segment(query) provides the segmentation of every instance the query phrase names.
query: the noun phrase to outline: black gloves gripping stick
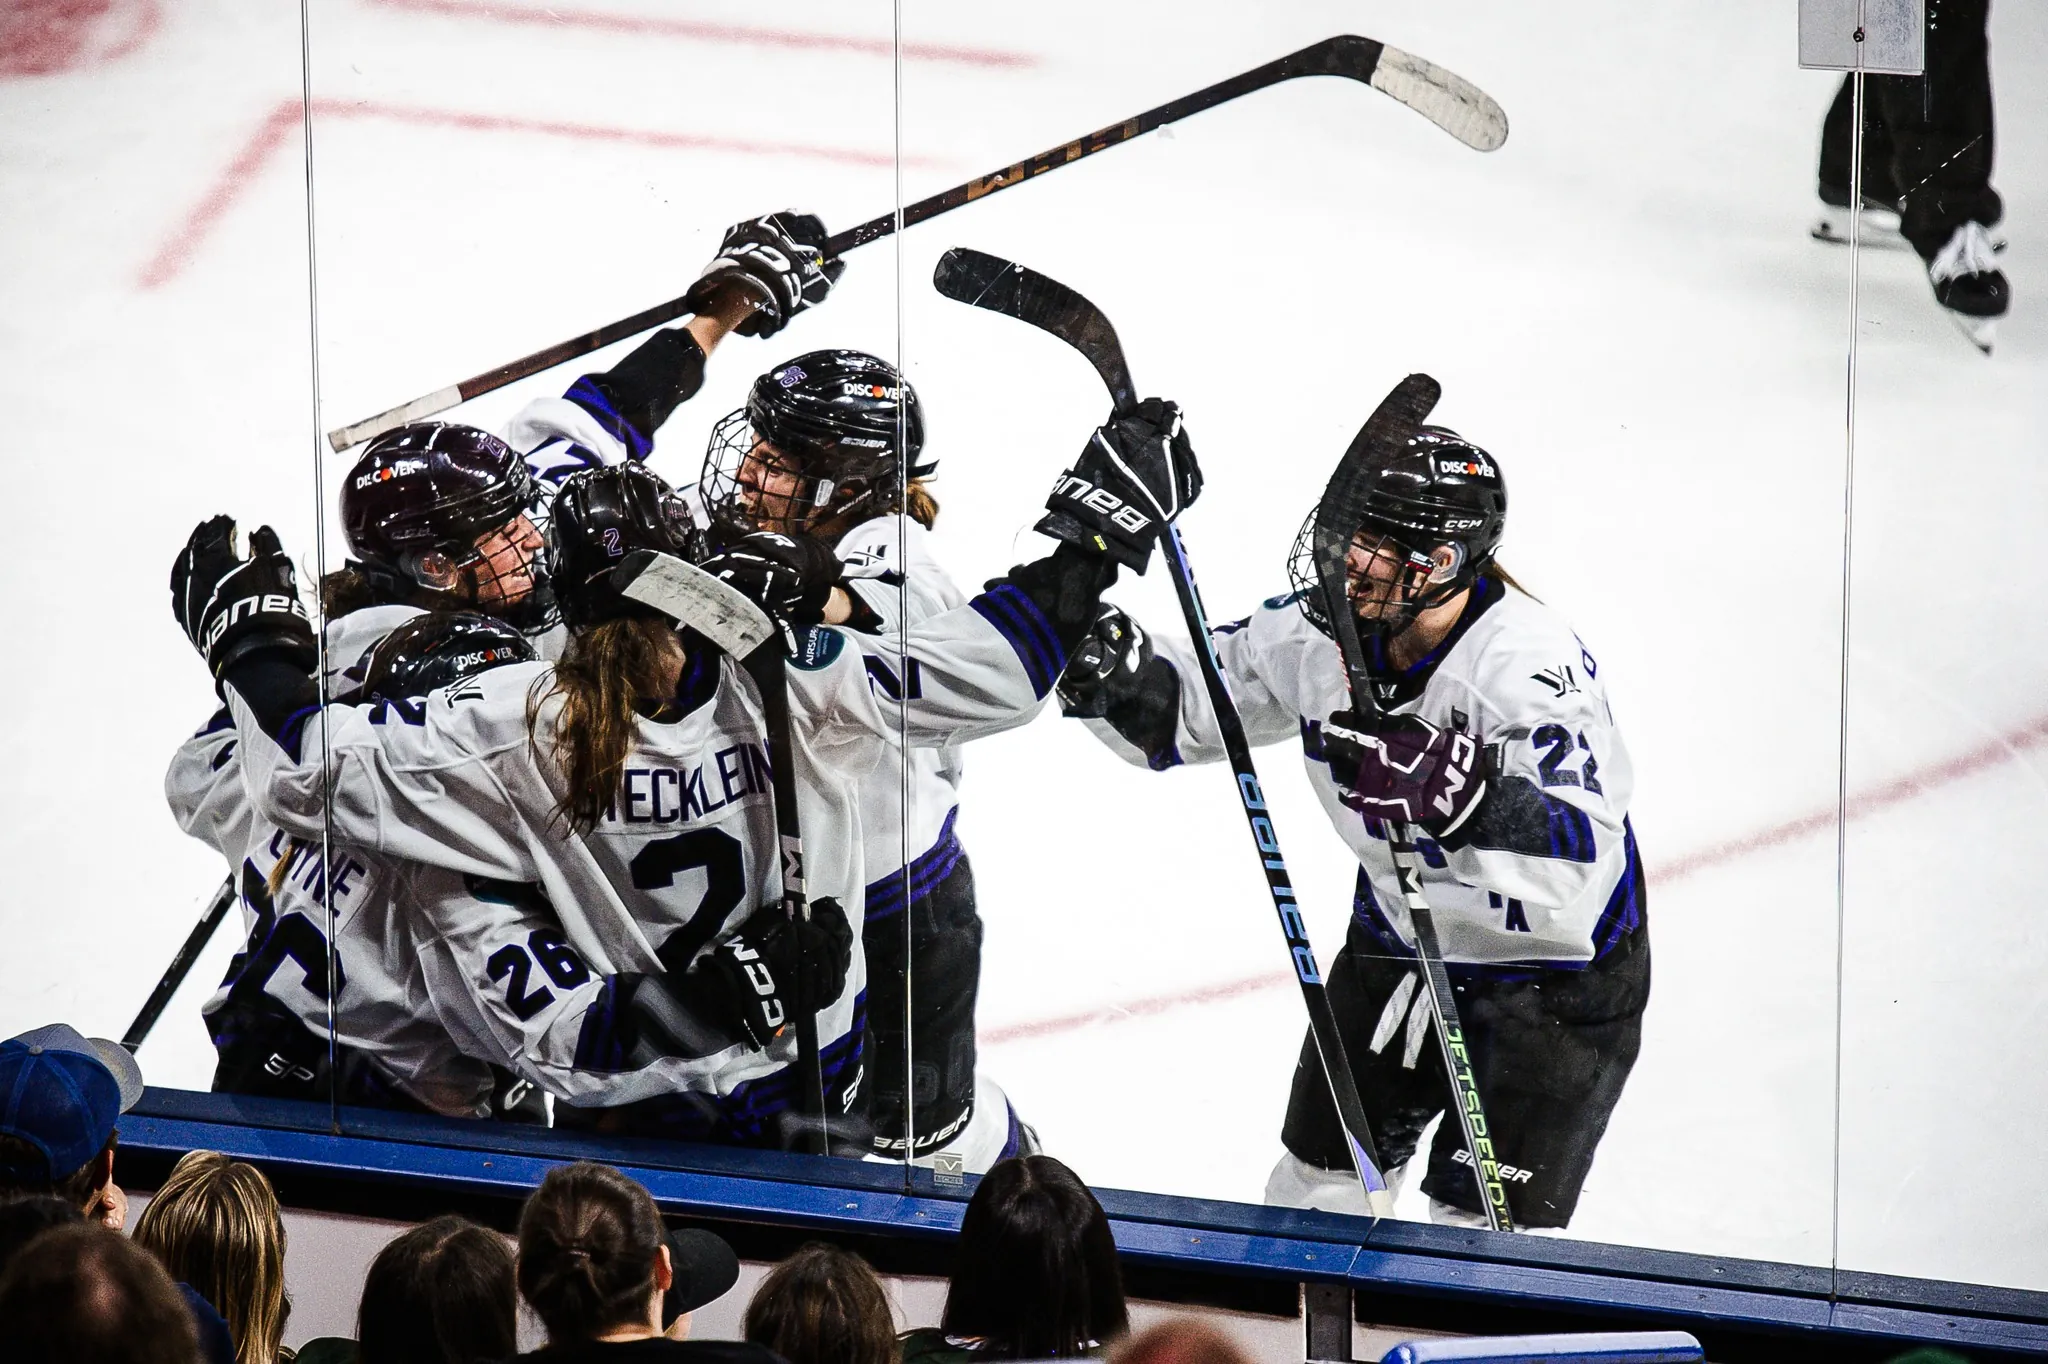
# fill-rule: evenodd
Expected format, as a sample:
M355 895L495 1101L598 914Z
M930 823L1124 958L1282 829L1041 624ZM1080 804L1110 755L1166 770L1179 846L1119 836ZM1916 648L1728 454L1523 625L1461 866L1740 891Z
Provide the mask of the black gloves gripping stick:
M823 245L827 237L821 220L814 215L785 211L746 221L727 229L717 254L685 295L686 306L699 313L710 312L727 289L738 289L754 309L734 330L745 336L765 337L775 335L797 314L822 302L845 269L842 260L824 258Z
M1047 501L1047 513L1035 528L1050 537L1104 554L1142 574L1150 558L1153 543L1163 532L1165 526L1198 497L1203 479L1176 404L1158 399L1145 399L1130 412L1114 418L1096 431L1072 467L1061 475Z
M736 933L704 955L690 973L716 1017L756 1049L765 1049L796 1014L815 1013L833 1003L845 987L854 941L847 915L834 897L811 900L809 921L792 921L780 903L755 911ZM804 980L808 989L799 993L795 984Z

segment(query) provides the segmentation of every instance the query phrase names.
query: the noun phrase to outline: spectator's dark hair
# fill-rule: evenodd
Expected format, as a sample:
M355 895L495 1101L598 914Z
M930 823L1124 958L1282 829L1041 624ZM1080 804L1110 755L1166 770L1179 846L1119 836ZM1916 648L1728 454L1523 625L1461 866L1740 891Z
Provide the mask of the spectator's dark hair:
M389 1243L374 1260L364 1281L357 1322L359 1364L466 1364L510 1358L516 1353L517 1301L513 1253L503 1237L460 1216L444 1215L414 1228Z
M1110 1364L1253 1364L1251 1358L1235 1341L1214 1326L1195 1318L1184 1317L1160 1323L1127 1338L1109 1353Z
M55 1194L38 1194L0 1202L0 1273L4 1271L20 1249L43 1232L55 1227L83 1222L84 1216L78 1204Z
M1050 1156L1032 1155L998 1162L981 1180L965 1211L942 1326L948 1336L984 1339L983 1353L990 1358L1034 1359L1076 1356L1128 1330L1128 1316L1114 1244L1105 1214L1093 1195L1068 1167Z
M291 1309L284 1282L286 1239L279 1206L269 1180L256 1168L215 1151L190 1151L178 1161L134 1225L133 1240L154 1254L176 1280L191 1286L224 1318L235 1344L237 1364L273 1364Z
M580 1162L551 1169L525 1205L519 1222L518 1287L545 1327L551 1343L584 1340L645 1319L665 1232L657 1208L645 1188L612 1167L590 1162Z
M78 1169L46 1184L16 1184L0 1178L0 1200L39 1195L54 1195L64 1199L82 1211L92 1199L109 1170L119 1134L117 1129L110 1133L100 1152ZM43 1159L43 1153L22 1137L0 1133L0 1167L32 1164Z
M754 1293L744 1316L743 1339L765 1346L792 1364L892 1364L898 1358L893 1316L879 1278L860 1256L830 1245L809 1242L770 1271Z
M53 1227L27 1244L0 1278L0 1322L4 1320L10 1364L200 1364L192 1312L165 1270L150 1254L121 1235L95 1224Z

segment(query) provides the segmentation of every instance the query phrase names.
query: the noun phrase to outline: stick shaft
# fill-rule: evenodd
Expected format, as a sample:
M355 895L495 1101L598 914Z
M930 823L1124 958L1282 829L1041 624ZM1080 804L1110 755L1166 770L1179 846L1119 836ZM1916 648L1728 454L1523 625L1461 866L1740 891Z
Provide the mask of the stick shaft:
M1286 864L1264 799L1241 720L1216 657L1206 617L1178 529L1169 523L1161 544L1233 773L1240 799L1309 1016L1310 1030L1370 1209L1375 1217L1392 1217L1393 1201L1322 977L1300 913Z
M236 892L235 877L231 874L224 879L211 901L122 1038L122 1045L132 1053L139 1049L221 924L234 901Z
M826 256L834 257L929 219L1130 140L1145 133L1281 81L1307 75L1338 74L1369 81L1384 47L1374 40L1345 34L1316 44L913 203L830 236L823 245ZM628 317L548 347L450 387L329 433L329 445L338 453L386 431L436 413L682 317L690 311L680 296Z

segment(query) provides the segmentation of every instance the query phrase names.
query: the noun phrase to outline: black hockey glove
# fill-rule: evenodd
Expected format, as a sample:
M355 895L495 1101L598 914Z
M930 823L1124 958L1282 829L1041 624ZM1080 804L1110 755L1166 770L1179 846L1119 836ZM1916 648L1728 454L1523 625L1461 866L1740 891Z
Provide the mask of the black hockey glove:
M1113 604L1102 603L1090 632L1069 657L1056 688L1063 715L1073 718L1103 718L1114 703L1136 689L1140 672L1155 656L1149 636L1137 622Z
M1437 726L1412 715L1364 716L1348 708L1334 713L1320 726L1322 753L1341 792L1343 804L1370 817L1412 824L1437 837L1455 832L1476 810L1487 792L1487 772L1482 748L1471 735Z
M816 1012L835 1001L845 986L853 948L853 933L838 900L828 897L811 901L809 922L792 923L780 903L756 911L734 935L712 948L690 972L692 983L703 994L712 1013L756 1049L765 1049L796 1014Z
M726 582L777 618L795 627L820 624L834 588L844 575L842 562L823 544L806 536L791 536L773 532L754 532L740 537L701 563L702 570Z
M294 568L272 527L262 526L249 537L250 557L244 559L234 545L235 521L222 514L198 525L175 561L169 578L175 617L216 678L240 660L268 650L310 671L315 665L316 651L312 626L298 592Z
M727 229L718 254L705 268L685 296L685 304L698 314L713 310L727 289L737 289L754 310L734 328L740 335L762 337L775 335L798 313L821 303L844 271L844 261L824 258L822 244L827 236L820 218L787 210L743 222Z
M1194 502L1202 486L1202 477L1175 403L1147 398L1130 414L1114 418L1096 431L1073 467L1061 475L1047 501L1048 513L1035 528L1054 538L1106 554L1142 574L1165 524Z

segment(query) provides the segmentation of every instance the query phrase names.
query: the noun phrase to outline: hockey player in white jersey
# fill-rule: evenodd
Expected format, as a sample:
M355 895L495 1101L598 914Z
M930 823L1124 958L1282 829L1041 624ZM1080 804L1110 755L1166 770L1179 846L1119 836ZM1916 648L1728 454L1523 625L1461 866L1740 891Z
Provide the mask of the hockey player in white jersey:
M804 353L757 378L743 407L722 419L711 434L697 491L715 539L765 530L812 538L831 548L850 573L826 617L876 636L892 648L902 627L959 606L967 599L930 551L930 533L939 509L927 486L938 465L926 457L923 411L914 388L886 361L859 351L835 349ZM890 1159L926 1158L943 1148L960 1156L965 1170L979 1173L1031 1141L999 1087L977 1074L974 1023L983 930L976 908L971 866L958 835L960 752L950 746L909 748L900 760L872 767L860 784L866 863L862 940L868 975L868 1069L877 1156ZM918 674L886 655L871 659L871 674L887 700L920 683Z
M765 604L802 626L789 676L813 921L805 926L759 911L778 891L758 696L745 672L619 595L611 567L635 549L688 550L681 508L653 474L634 464L579 475L565 483L551 528L557 593L570 617L572 644L560 665L513 665L431 698L421 714L319 703L307 669L311 640L288 560L272 541L250 560L197 534L177 567L179 621L227 687L250 793L264 816L305 835L322 828L322 788L329 789L334 837L347 845L493 882L530 887L554 912L576 957L555 982L587 972L605 991L575 1022L569 1065L620 1080L603 1094L567 1093L572 1103L613 1108L645 1096L636 1127L732 1141L783 1142L793 1044L784 1023L798 1009L817 1013L832 1110L852 1110L859 1080L861 964L839 904L864 889L860 813L849 774L888 758L906 721L870 687L871 638L813 625L841 570L829 554L777 562L797 541L755 534L705 564L751 586ZM1199 480L1177 423L1106 458L1092 441L1080 469L1123 516L1088 507L1052 556L1020 567L965 606L910 628L907 641L924 683L906 719L908 741L942 745L1005 729L1031 716L1089 623L1118 562L1142 562L1167 512L1191 500ZM538 960L493 954L484 1003L522 1025L534 1014ZM586 492L617 512L586 516L574 509ZM809 977L818 997L795 998L793 982Z
M224 707L210 724L179 749L166 776L166 795L181 827L225 856L236 878L244 914L245 942L202 1012L219 1057L212 1086L216 1091L431 1111L448 1116L543 1116L536 1108L503 1110L493 1096L512 1092L474 1048L460 1049L432 1006L414 939L416 916L403 901L397 870L358 849L334 848L331 865L318 839L302 839L259 817L248 798L236 756L239 740ZM416 708L428 693L497 666L533 658L532 648L515 629L487 616L424 614L393 630L363 663L363 685L350 691L373 703ZM329 1046L330 1005L335 1046Z
M1314 790L1361 865L1347 940L1328 973L1328 990L1377 1147L1391 1170L1404 1166L1451 1094L1414 964L1413 936L1382 821L1392 818L1421 828L1422 881L1449 968L1514 1223L1528 1229L1566 1226L1638 1049L1651 972L1643 874L1628 816L1633 774L1595 659L1559 614L1523 591L1493 560L1506 520L1507 494L1496 459L1448 429L1424 426L1377 480L1349 557L1349 583L1382 717L1353 711L1342 661L1322 612L1306 521L1290 562L1295 590L1212 635L1251 743L1300 742ZM1150 639L1123 614L1108 609L1062 681L1062 704L1129 760L1158 768L1225 757L1211 708L1186 642ZM1365 1208L1312 1039L1301 1052L1282 1136L1287 1151L1268 1183L1268 1201L1359 1212ZM1439 1126L1423 1183L1434 1219L1484 1227L1483 1206L1455 1119Z

